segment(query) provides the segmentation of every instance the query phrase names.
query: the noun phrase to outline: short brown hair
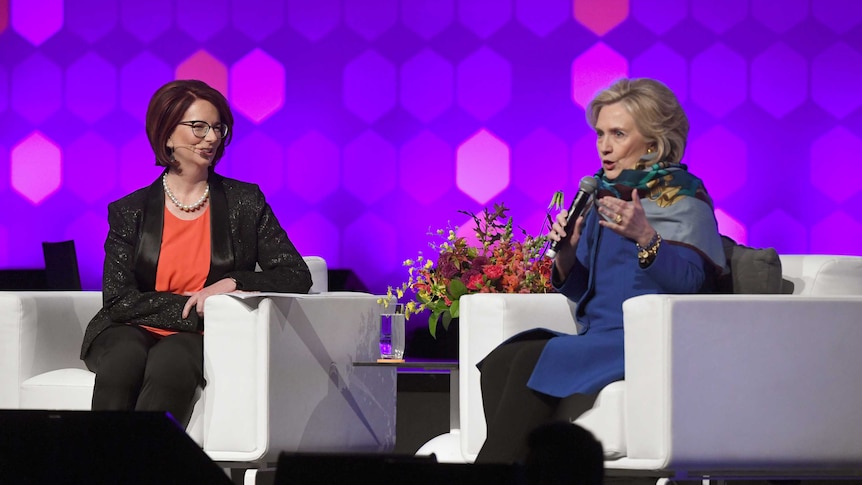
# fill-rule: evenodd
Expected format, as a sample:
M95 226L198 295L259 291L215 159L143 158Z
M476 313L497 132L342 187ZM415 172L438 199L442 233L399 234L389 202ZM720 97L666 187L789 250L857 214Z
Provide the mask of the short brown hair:
M169 138L189 107L198 99L205 100L213 104L219 113L220 122L228 126L228 134L219 145L213 159L213 167L223 155L225 148L232 138L234 120L226 99L220 92L199 80L175 80L164 85L156 91L149 103L146 116L146 133L156 158L156 165L178 167L178 162L171 160L171 150L166 146Z
M650 145L654 144L657 152L656 161L666 160L670 162L680 162L685 151L689 129L689 121L676 96L667 86L656 80L648 78L623 79L617 81L606 89L598 93L588 106L586 112L587 120L591 127L595 128L600 111L603 107L620 102L633 118L638 129Z

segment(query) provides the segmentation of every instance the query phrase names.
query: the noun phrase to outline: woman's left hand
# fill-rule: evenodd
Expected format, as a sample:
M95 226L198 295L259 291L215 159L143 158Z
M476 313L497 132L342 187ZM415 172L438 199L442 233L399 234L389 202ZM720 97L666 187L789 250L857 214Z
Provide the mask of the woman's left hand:
M204 304L206 299L211 296L219 294L229 293L236 290L236 282L230 278L224 278L197 292L185 294L190 297L183 309L182 318L187 318L192 308L195 308L198 315L203 318L204 312Z
M598 210L606 219L599 220L599 224L625 237L635 241L642 246L646 246L656 232L647 220L643 207L640 202L637 190L632 190L632 202L627 202L623 200L608 196L599 199Z

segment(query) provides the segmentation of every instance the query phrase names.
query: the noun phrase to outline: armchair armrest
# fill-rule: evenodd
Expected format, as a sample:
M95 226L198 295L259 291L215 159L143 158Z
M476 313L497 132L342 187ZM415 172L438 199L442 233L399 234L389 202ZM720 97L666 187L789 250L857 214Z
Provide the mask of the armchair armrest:
M67 368L86 369L79 357L83 333L89 321L102 306L101 292L62 291L58 292L0 292L0 408L20 408L21 384L27 379L46 372Z
M463 295L460 300L459 335L459 356L460 378L459 386L461 438L461 451L468 462L473 462L486 437L486 429L480 389L480 374L476 366L488 353L505 340L522 331L538 327L569 333L576 333L575 304L562 294L486 294Z
M378 316L381 310L375 295L360 293L324 293L313 295L288 294L259 296L241 299L230 295L219 295L207 299L204 341L204 369L207 385L204 391L204 450L216 461L274 461L280 451L385 451L394 447L396 375L394 368L353 367L353 362L375 360L379 354Z
M858 384L858 370L862 368L862 297L811 297L784 295L646 295L627 300L623 305L625 324L626 406L625 415L628 456L613 467L696 470L768 470L772 469L829 470L857 466L862 460L862 389Z

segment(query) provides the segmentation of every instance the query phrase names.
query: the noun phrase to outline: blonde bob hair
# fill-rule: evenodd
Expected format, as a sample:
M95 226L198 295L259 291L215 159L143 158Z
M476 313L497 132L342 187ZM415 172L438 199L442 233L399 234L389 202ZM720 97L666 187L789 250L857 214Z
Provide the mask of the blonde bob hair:
M637 128L647 141L650 147L655 149L656 153L655 161L681 162L685 150L689 128L689 121L676 96L665 84L651 78L639 78L631 79L623 78L598 93L589 104L586 110L587 122L595 129L599 113L603 107L617 103L621 103L633 118Z

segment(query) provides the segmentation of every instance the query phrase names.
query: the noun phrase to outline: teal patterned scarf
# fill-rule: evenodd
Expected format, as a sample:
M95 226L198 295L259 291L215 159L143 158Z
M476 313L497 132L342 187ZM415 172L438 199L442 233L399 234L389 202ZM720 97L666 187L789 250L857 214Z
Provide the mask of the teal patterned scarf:
M663 239L672 244L685 245L697 251L714 266L717 274L722 274L726 269L726 262L720 236L718 232L712 201L700 179L689 173L685 165L663 161L648 165L649 161L642 161L633 169L623 170L615 180L605 178L603 168L595 175L599 183L596 198L610 196L631 202L633 190L637 190L642 205L650 225L661 234Z
M661 207L666 207L674 204L681 196L694 197L703 201L712 207L712 200L708 195L701 180L688 172L686 166L680 163L673 163L664 161L645 166L646 162L641 161L635 169L623 170L615 180L609 180L605 178L603 168L596 174L599 184L597 197L610 196L630 201L632 191L636 188L641 199L648 198Z

